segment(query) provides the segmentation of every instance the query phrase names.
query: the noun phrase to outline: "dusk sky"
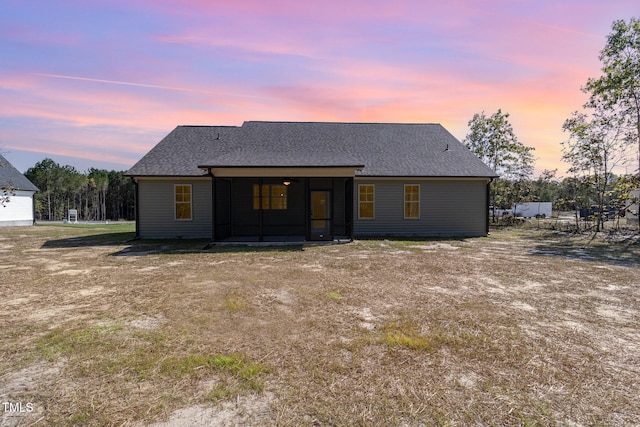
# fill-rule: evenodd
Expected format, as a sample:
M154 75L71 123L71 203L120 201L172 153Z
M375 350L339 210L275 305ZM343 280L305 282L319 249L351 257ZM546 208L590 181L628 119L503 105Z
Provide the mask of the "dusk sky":
M22 172L47 157L84 171L91 167L127 170L177 125L240 125L247 120L440 123L461 141L468 132L468 121L477 113L508 112L518 140L535 148L536 173L557 167L559 176L566 175L566 165L561 162L562 123L587 100L580 90L589 77L600 76L599 55L614 20L640 16L639 0L500 1L360 0L324 1L260 0L2 0L0 7L0 152Z

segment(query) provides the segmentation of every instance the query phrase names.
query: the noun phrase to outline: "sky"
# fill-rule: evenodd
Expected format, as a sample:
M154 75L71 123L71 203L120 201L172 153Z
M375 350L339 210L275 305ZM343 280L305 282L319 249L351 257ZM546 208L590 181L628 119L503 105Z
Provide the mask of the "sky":
M535 148L536 175L547 169L558 169L558 176L566 176L567 165L561 162L562 125L588 98L581 90L588 78L601 75L599 54L615 20L640 16L637 0L482 0L397 0L231 0L1 0L0 5L0 153L22 172L47 157L83 172L90 168L127 170L177 125L239 125L250 120L360 122L440 123L461 141L469 133L468 122L477 113L507 112L518 141Z

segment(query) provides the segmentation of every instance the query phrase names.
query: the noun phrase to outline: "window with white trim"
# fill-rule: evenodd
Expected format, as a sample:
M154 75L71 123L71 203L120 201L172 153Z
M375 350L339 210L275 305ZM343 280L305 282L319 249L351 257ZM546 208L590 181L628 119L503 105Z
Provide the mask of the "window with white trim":
M404 219L420 219L420 184L405 184L404 189Z
M374 185L370 184L360 184L358 187L358 219L374 219L375 207L375 189Z
M192 220L192 186L189 184L177 184L174 186L175 202L175 220Z

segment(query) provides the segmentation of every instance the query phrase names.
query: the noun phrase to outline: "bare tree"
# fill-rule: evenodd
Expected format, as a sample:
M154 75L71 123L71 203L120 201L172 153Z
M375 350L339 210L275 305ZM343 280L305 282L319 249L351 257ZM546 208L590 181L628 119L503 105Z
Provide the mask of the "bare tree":
M493 181L490 187L490 197L493 208L493 219L495 223L495 210L499 202L506 203L510 205L520 199L521 194L515 194L511 191L500 191L508 187L501 185L501 180L511 180L517 182L523 182L532 174L534 161L532 152L535 148L525 146L518 140L508 119L510 113L504 113L500 110L488 117L483 113L474 115L469 124L470 132L463 141L469 149L496 172L501 178Z
M638 173L640 176L640 20L632 17L629 22L618 20L612 24L612 32L608 35L606 45L600 53L599 58L603 64L602 70L603 75L596 79L589 79L583 91L590 94L590 100L584 107L600 110L606 110L618 116L621 133L621 137L628 143L637 146Z
M563 159L571 165L569 172L582 179L583 183L591 190L597 210L596 215L596 231L601 231L604 215L605 196L613 177L612 170L623 164L628 159L627 152L628 145L625 140L623 129L620 125L621 119L615 114L609 114L606 110L596 109L590 117L586 113L574 112L572 117L566 120L563 126L563 130L569 133L569 140L562 143L563 149Z

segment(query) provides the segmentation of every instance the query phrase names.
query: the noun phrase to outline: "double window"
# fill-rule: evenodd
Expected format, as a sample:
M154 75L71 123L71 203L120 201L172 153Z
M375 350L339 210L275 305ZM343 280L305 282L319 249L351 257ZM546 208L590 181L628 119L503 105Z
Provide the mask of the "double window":
M257 210L261 208L264 210L287 210L287 186L283 185L267 184L260 185L255 183L253 186L253 209Z
M360 184L358 187L358 219L375 219L375 186L372 184ZM404 219L420 219L420 184L404 184Z
M174 188L175 198L175 220L192 220L192 186L189 184L176 184Z

